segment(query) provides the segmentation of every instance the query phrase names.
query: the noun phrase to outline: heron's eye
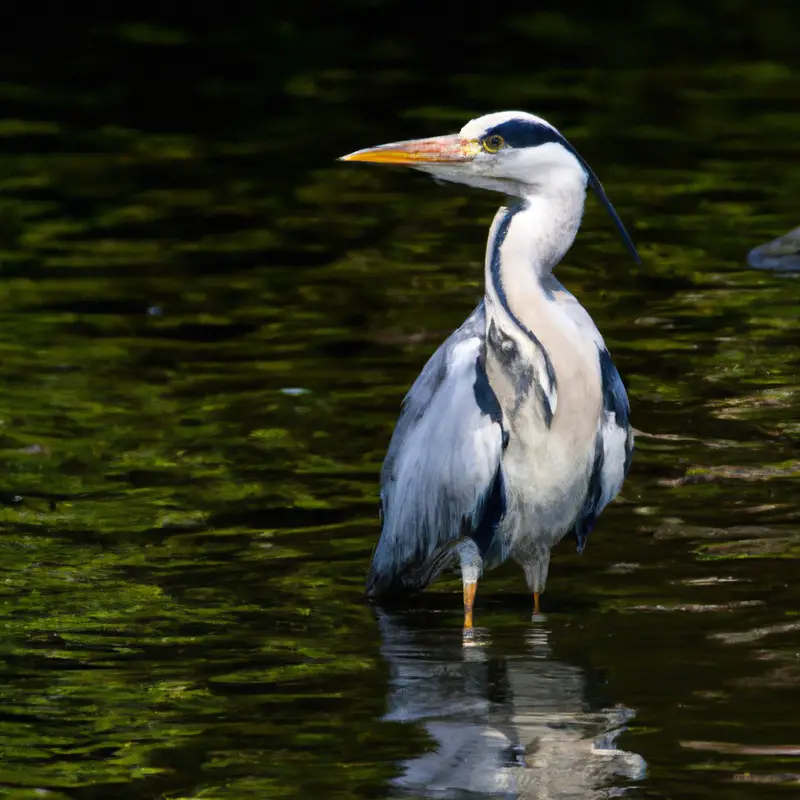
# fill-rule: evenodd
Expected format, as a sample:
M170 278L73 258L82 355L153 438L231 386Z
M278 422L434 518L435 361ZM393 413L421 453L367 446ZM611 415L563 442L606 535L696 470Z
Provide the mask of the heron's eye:
M489 153L496 153L505 145L505 141L502 136L495 134L482 139L482 145L485 151Z

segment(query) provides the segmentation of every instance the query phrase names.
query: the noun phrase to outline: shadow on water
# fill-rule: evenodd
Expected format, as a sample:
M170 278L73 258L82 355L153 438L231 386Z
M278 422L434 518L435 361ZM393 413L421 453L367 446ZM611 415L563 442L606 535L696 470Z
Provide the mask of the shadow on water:
M412 791L418 796L447 798L494 797L524 800L553 800L608 797L612 786L620 787L620 779L641 780L647 772L642 756L617 748L615 741L635 712L623 706L597 707L587 697L587 675L581 668L554 658L549 642L551 634L545 624L532 624L524 634L519 628L499 642L484 629L478 629L475 641L464 644L458 631L441 632L432 616L378 614L382 643L381 651L390 668L388 710L383 720L423 726L434 743L426 754L399 763L402 774L392 782L401 797Z

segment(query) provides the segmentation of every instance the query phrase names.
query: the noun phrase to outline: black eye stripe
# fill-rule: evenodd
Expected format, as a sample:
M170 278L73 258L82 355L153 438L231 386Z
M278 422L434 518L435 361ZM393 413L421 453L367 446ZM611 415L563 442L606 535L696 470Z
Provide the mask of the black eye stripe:
M511 119L494 127L485 133L484 140L496 135L502 136L508 147L519 148L537 146L550 142L554 142L565 145L566 141L558 132L547 126L532 121Z
M621 235L626 246L633 256L636 263L642 263L639 255L622 222L606 194L601 183L588 164L565 138L553 128L531 120L521 119L510 119L487 130L484 134L484 140L493 135L499 135L504 138L506 146L510 148L522 148L539 146L548 143L557 143L573 155L586 174L588 184L593 190L608 212Z

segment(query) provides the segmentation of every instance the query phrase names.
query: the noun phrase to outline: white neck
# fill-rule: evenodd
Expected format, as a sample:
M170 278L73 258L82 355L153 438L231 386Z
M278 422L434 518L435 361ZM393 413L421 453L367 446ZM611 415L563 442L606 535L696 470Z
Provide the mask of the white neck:
M490 271L499 269L509 292L517 280L544 276L550 273L571 247L581 224L586 194L586 180L584 175L573 170L565 170L562 181L546 192L539 191L541 187L530 187L530 191L523 194L521 202L499 208L492 225L487 246L486 267L487 288L492 275Z
M579 228L585 200L586 180L579 172L566 170L561 181L551 184L556 189L546 192L534 192L534 187L517 202L499 209L493 222L489 237L485 264L487 336L491 339L491 326L495 324L504 335L511 336L526 354L523 361L534 365L551 414L555 412L557 400L555 371L548 349L556 347L563 334L564 321L559 305L551 302L552 271L572 244ZM497 367L493 354L487 361L490 380L502 396L501 403L509 404L519 389L502 388L501 368Z

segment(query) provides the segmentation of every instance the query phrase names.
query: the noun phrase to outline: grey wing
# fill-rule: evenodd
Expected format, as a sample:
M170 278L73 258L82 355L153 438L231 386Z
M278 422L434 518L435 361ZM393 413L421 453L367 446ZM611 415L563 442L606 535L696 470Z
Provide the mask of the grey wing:
M382 470L381 496L383 528L368 577L368 593L374 597L424 588L433 575L429 567L443 546L465 533L473 537L483 553L487 549L503 507L504 493L500 464L505 441L499 404L487 380L484 366L485 312L481 303L466 322L434 353L406 396Z
M595 455L586 499L574 525L579 553L583 550L586 540L602 510L620 491L631 464L633 449L633 433L630 423L630 406L623 383L607 349L603 347L599 351L600 374L602 387L602 415L595 445Z

